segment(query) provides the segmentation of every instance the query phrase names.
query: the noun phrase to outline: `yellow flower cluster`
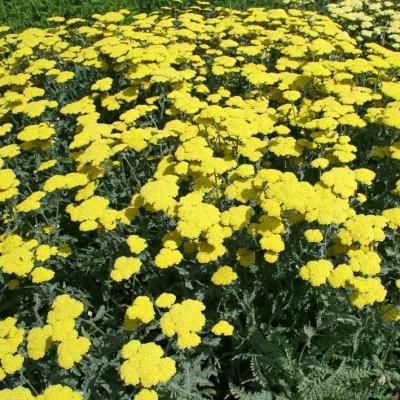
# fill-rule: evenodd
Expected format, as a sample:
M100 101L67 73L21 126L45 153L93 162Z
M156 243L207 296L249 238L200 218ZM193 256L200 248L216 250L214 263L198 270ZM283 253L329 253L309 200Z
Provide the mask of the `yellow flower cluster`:
M301 278L309 282L314 286L319 286L327 282L334 288L341 288L343 287L352 289L350 296L350 300L353 305L359 308L378 302L384 302L387 291L378 277L372 277L378 274L381 270L380 264L381 260L378 254L372 251L364 251L359 249L357 250L350 250L347 252L348 260L348 264L340 264L334 268L333 264L327 260L310 261L305 265L300 268L299 274ZM355 273L360 273L366 276L356 276Z
M140 253L147 248L147 243L145 239L137 235L130 235L126 240L130 250L133 254L138 254Z
M39 265L37 264L47 261L50 257L55 256L67 257L69 254L68 249L70 248L65 244L58 247L54 246L50 246L46 244L40 246L36 239L25 240L19 235L12 234L0 237L0 269L7 274L14 274L20 277L25 277L29 276L33 283L39 283L51 280L56 273L48 268Z
M140 193L142 199L145 206L150 210L154 212L159 211L163 211L167 212L175 205L175 201L174 197L176 197L178 193L179 188L176 183L177 177L169 175L161 178L147 183L141 188Z
M23 341L24 335L24 329L16 326L17 321L14 317L9 317L0 321L0 341L1 345L0 350L0 381L4 380L5 376L13 374L22 368L24 360L24 357L18 353L18 348Z
M25 388L21 386L11 389L6 389L0 390L0 398L3 400L83 400L83 396L79 393L73 390L69 387L58 384L54 385L51 385L46 388L42 394L36 396L32 395L30 389Z
M16 178L16 176L13 170L6 168L8 169L0 169L0 202L3 202L12 198L18 194L18 187L20 184L20 180ZM0 166L2 166L2 162L0 159Z
M42 189L46 192L52 192L56 190L66 190L85 185L89 182L87 176L84 174L75 172L64 175L66 176L58 175L52 175L44 184Z
M386 209L382 212L382 216L387 219L387 226L392 229L395 230L399 228L400 226L400 206L395 208Z
M361 308L367 305L373 304L375 302L383 302L386 296L387 291L382 284L380 278L368 278L356 277L351 280L351 285L355 288L354 292L350 296L351 303L355 306Z
M75 320L82 314L84 307L82 303L65 294L57 296L53 302L51 311L47 314L47 324L41 327L35 327L30 330L27 337L27 347L29 357L35 360L43 358L51 346L53 342L59 342L57 349L58 363L62 368L68 369L72 368L74 364L80 362L84 354L88 352L91 342L87 337L78 335L78 331L75 328Z
M214 334L219 336L221 335L225 336L229 336L233 335L234 327L228 322L224 320L221 320L212 327L212 329L211 329Z
M140 259L133 257L128 257L122 256L117 258L114 264L113 270L110 272L110 276L114 281L119 282L123 280L128 279L134 274L140 271L141 263Z
M334 288L341 288L346 287L353 277L353 272L350 266L346 264L340 264L334 268L330 273L327 279L330 286Z
M354 250L349 250L347 254L349 258L349 265L353 272L361 272L362 274L372 276L380 273L381 269L380 264L381 260L378 254L372 251Z
M205 317L202 312L206 309L204 305L201 301L188 299L179 303L173 304L168 312L164 313L160 320L160 324L163 334L168 337L173 337L176 333L177 337L177 346L183 349L199 346L201 340L198 334L204 326L206 321Z
M154 260L154 263L158 268L163 269L171 267L174 265L177 265L182 261L183 257L182 253L178 250L176 249L172 249L168 247L163 247L156 256Z
M140 323L148 323L152 321L155 317L155 313L152 301L148 296L137 296L134 300L131 306L127 308L125 315L125 329L131 330L135 328Z
M158 397L157 392L156 392L153 390L145 389L141 389L135 396L133 400L158 400Z
M37 210L41 208L41 201L46 195L46 193L42 191L38 191L34 192L17 205L16 208L17 211L22 213L26 213L32 211Z
M304 235L307 241L307 242L314 243L318 243L322 241L323 240L323 236L322 232L318 229L306 229L308 230L304 231Z
M111 279L117 282L130 278L134 274L140 271L141 263L140 259L136 257L131 257L121 256L116 259L113 269L110 274ZM137 235L129 235L126 241L132 254L138 255L147 248L147 243L145 239Z
M165 292L160 295L157 298L155 302L155 305L160 308L169 308L174 304L176 300L176 296L174 294Z
M124 361L121 366L120 373L122 379L126 385L140 385L145 388L149 388L160 383L166 383L176 372L175 361L169 357L163 357L164 353L161 347L153 342L147 343L142 343L137 340L133 340L124 345L121 351ZM140 395L137 395L138 400L142 398L146 399L152 393L149 391L142 391Z
M228 266L220 266L217 271L212 275L211 280L215 285L229 285L233 283L238 277L237 273L233 271L232 267Z
M10 235L6 237L3 236L0 245L0 264L1 268L4 272L9 274L13 273L19 276L23 277L30 273L34 267L34 254L31 250L39 244L36 240L23 241L23 238L17 235Z
M381 40L386 46L390 46L396 49L400 49L400 9L397 1L385 0L342 0L338 2L332 2L327 5L328 11L331 17L347 27L347 29L354 34L359 41L369 41L376 39Z
M312 286L319 286L325 283L334 268L332 263L328 260L321 260L315 261L310 261L305 265L300 268L299 274L301 278L310 282Z
M89 231L97 229L98 227L102 227L107 230L111 230L115 228L119 215L117 211L108 207L109 203L109 200L100 196L93 196L78 205L70 204L67 206L66 211L71 215L71 220L81 222L79 227L81 231Z
M21 131L17 134L17 138L22 141L26 142L40 140L46 140L53 136L55 132L54 128L45 123L41 123L36 125L28 125Z
M387 224L387 219L382 216L358 214L345 221L339 231L337 236L341 243L349 246L354 243L357 243L362 246L368 246L384 240L385 236L383 229Z
M218 209L214 205L205 203L202 202L200 196L187 196L186 198L181 200L177 215L179 219L177 230L182 237L193 239L198 238L201 234L209 229L219 221L220 213Z

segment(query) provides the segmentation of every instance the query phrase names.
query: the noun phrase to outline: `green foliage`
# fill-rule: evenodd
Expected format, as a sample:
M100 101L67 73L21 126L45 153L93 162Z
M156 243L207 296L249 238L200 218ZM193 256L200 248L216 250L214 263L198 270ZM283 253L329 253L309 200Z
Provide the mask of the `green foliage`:
M248 373L240 378L257 391L250 394L241 388L230 386L231 393L238 399L262 398L281 399L322 400L340 400L345 398L364 399L375 399L382 398L389 388L394 391L398 387L400 375L391 356L399 350L396 342L400 336L394 324L382 326L376 313L369 311L364 311L355 316L340 298L328 296L320 309L313 314L316 326L280 324L276 327L260 323L259 328L254 327L252 336L242 349L241 353L233 357L234 363L247 364ZM292 304L292 313L299 313L301 309ZM290 313L287 318L294 318Z
M15 30L21 30L32 27L39 27L43 28L51 26L46 19L51 16L58 15L67 18L77 17L84 18L88 18L95 13L103 13L109 11L114 11L122 8L126 8L132 12L150 12L164 6L168 6L177 10L182 9L191 4L191 0L183 0L181 4L175 2L170 0L26 0L22 1L18 0L0 0L0 25L6 25L10 26ZM211 7L222 6L238 9L245 9L249 7L277 7L286 6L280 0L210 0ZM322 11L326 10L325 9L326 0L317 0L312 2L311 8Z

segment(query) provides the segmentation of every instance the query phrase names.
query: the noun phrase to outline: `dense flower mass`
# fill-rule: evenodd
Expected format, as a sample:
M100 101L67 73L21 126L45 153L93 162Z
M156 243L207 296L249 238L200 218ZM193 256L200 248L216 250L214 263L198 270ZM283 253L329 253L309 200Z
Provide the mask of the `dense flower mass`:
M79 317L82 313L84 308L82 303L65 294L57 296L53 301L52 308L47 315L47 324L42 327L33 327L29 332L27 338L27 347L29 357L35 360L43 358L53 342L59 342L57 349L58 363L60 367L67 369L72 368L74 364L80 361L85 353L90 349L91 342L87 337L78 335L78 331L75 328L75 319Z
M398 254L400 219L400 8L392 1L343 0L327 5L327 16L308 9L251 7L243 11L211 6L202 0L186 10L181 8L177 7L132 15L125 9L92 16L92 20L57 17L48 20L56 25L46 29L32 28L16 34L0 27L0 281L4 297L0 325L0 379L11 387L0 391L0 399L72 400L110 398L149 400L201 397L216 382L227 383L215 374L192 376L222 368L217 353L224 348L230 353L224 359L246 361L252 365L231 370L257 373L259 353L269 353L269 335L284 318L298 305L308 301L304 312L336 302L348 307L346 313L374 310L384 324L400 320ZM301 328L293 329L293 338L306 334L308 340L292 368L297 368L314 335L298 315ZM267 382L271 370L245 382ZM203 351L212 368L203 368ZM264 347L247 350L256 343ZM194 386L205 387L201 395ZM25 385L32 378L32 388Z
M17 387L13 389L5 389L0 391L0 398L6 400L59 400L63 399L74 400L83 400L82 394L72 390L70 387L57 384L55 385L51 385L46 388L43 393L37 396L32 395L32 393L30 389L22 387Z

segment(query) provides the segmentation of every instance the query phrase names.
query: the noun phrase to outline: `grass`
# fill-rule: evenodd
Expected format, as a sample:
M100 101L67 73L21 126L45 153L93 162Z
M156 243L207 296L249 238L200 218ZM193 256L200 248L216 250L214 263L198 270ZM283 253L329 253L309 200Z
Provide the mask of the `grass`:
M103 13L109 11L114 11L122 8L126 8L133 12L149 12L163 6L175 4L169 0L0 0L0 25L7 25L11 27L13 31L19 31L31 27L35 27L44 28L50 26L46 19L51 16L63 16L67 18L77 17L88 18L94 13ZM278 7L283 4L281 0L210 0L211 6L222 6L240 9L257 6L266 7ZM318 10L323 10L327 0L317 0L312 2L312 8ZM193 4L193 1L183 0L184 5Z

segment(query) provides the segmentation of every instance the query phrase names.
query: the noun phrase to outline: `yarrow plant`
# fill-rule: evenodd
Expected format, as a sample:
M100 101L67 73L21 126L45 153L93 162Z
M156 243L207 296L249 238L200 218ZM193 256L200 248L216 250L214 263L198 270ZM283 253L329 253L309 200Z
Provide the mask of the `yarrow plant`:
M194 6L130 15L126 9L93 15L91 19L51 17L54 27L13 33L1 27L0 99L0 279L2 283L0 317L0 399L120 399L125 400L190 399L309 399L378 398L391 394L400 383L397 353L399 306L400 151L400 56L394 18L388 31L391 48L358 37L327 16L306 9L253 7L241 11L197 1ZM329 8L339 20L353 16L345 1ZM366 29L373 23L358 14ZM364 12L372 12L383 7L370 7Z

